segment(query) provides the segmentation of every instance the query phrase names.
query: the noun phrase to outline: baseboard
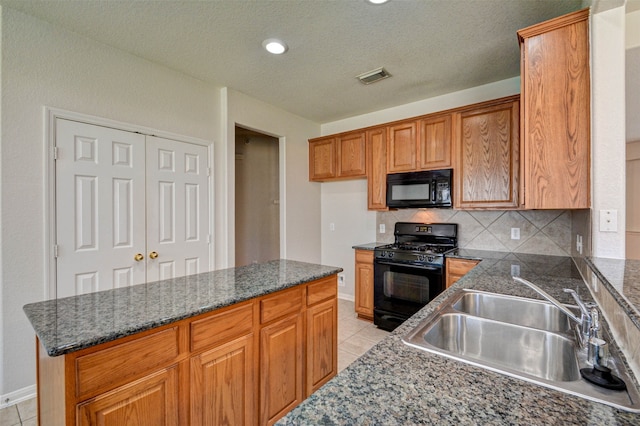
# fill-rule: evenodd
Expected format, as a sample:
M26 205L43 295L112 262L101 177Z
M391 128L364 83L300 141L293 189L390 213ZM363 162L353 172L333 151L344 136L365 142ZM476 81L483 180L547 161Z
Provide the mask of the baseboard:
M340 299L349 301L354 302L355 300L354 295L344 294L338 293L337 297Z
M26 387L10 393L2 395L0 401L0 409L17 404L19 403L36 397L37 393L36 385L32 385L27 387Z

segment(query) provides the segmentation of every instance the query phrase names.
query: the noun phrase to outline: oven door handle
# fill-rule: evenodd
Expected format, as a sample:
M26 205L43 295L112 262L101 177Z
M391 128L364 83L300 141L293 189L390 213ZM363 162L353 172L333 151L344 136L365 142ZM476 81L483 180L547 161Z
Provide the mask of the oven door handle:
M375 262L376 264L394 266L402 267L411 268L429 271L436 272L441 272L441 268L433 267L418 265L405 264L401 263L396 263L381 261L376 260Z

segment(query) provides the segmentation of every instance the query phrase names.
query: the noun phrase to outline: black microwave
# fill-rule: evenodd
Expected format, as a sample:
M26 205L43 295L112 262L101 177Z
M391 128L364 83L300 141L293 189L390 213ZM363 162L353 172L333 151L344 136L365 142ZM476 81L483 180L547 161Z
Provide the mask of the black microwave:
M387 207L392 208L452 208L452 169L444 169L442 170L425 171L393 174L387 175L387 186L386 197Z

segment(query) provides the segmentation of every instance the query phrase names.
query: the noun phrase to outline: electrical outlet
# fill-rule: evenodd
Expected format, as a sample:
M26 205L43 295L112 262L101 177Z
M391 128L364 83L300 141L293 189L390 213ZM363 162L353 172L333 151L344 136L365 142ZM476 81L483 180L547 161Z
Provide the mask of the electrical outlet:
M511 239L514 240L519 240L520 238L520 228L511 228Z
M579 234L577 234L576 243L576 251L580 254L582 254L583 246L582 240L582 236Z
M338 286L340 287L344 287L345 285L345 278L343 274L339 274L338 277Z
M379 224L379 233L383 234L386 233L386 228L385 224Z
M335 231L335 223L330 223L329 225L330 231Z
M600 210L600 232L617 232L617 210Z
M520 265L514 264L512 264L511 267L511 275L517 277L521 276L520 275Z

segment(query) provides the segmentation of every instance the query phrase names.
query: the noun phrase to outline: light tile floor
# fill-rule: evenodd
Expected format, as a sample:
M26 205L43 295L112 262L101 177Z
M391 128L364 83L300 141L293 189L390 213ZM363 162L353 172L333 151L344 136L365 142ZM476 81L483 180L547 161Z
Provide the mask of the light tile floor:
M340 372L389 333L379 329L370 322L358 319L354 310L354 302L338 299L338 370ZM37 417L36 399L34 398L0 410L0 426L35 426L37 422Z

